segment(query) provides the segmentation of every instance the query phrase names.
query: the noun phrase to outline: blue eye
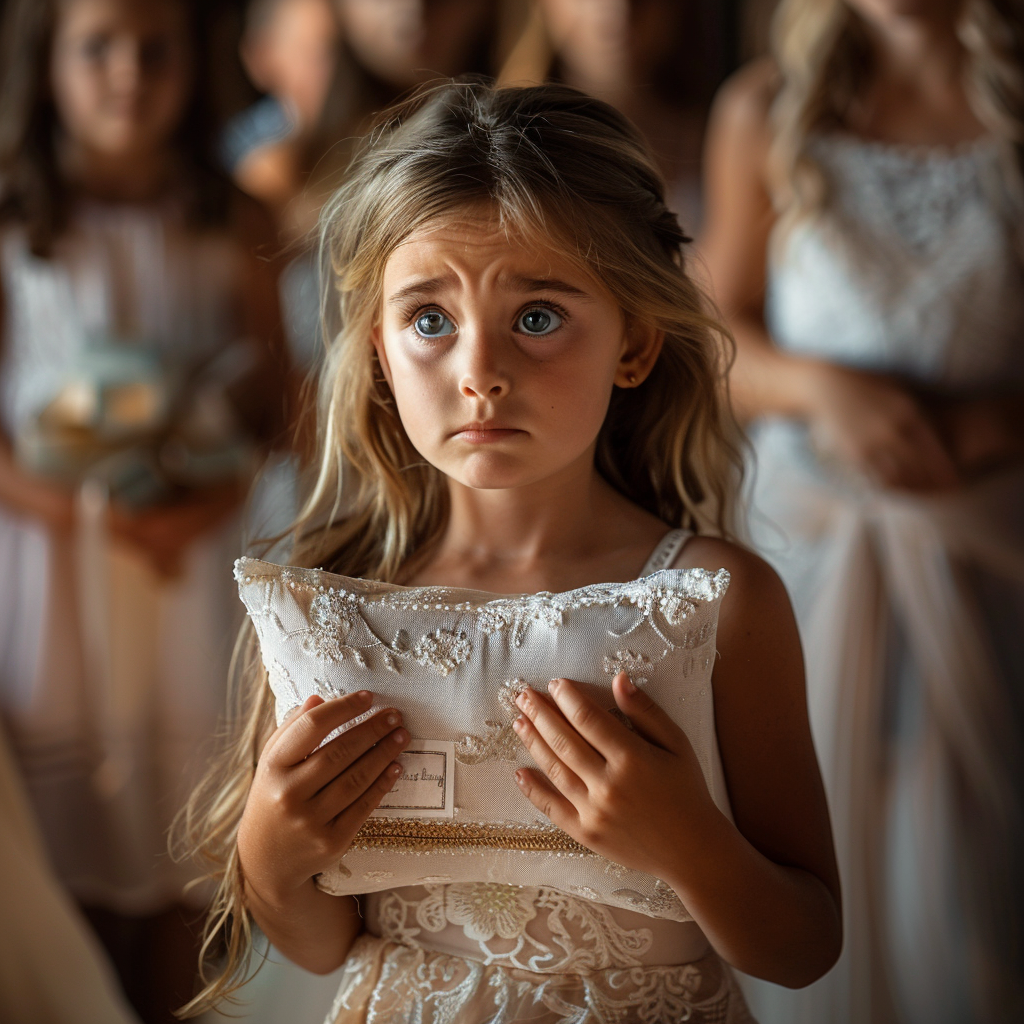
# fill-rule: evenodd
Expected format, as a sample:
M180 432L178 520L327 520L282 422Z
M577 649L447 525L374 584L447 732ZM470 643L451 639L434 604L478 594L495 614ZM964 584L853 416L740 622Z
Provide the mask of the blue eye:
M421 315L415 320L414 328L421 337L434 338L450 335L455 332L455 326L448 317L436 310L431 310Z
M562 318L552 310L544 308L532 308L523 313L520 317L518 323L519 330L528 335L541 336L551 333L562 325Z

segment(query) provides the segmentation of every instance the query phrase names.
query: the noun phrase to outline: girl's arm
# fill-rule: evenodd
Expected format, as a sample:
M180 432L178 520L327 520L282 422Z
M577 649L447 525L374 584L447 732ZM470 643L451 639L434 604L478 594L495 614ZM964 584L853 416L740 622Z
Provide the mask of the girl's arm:
M718 635L719 660L714 675L716 725L735 825L712 802L690 742L664 712L622 674L612 683L616 702L638 731L632 734L569 681L558 681L549 700L528 691L517 731L547 777L529 769L518 772L524 793L545 815L579 841L615 862L653 874L671 885L720 955L739 970L791 987L805 986L825 973L837 960L842 939L839 887L826 802L808 725L800 644L786 592L775 573L757 556L721 541L695 537L686 548L687 565L728 568L733 580L722 606Z
M745 419L771 414L806 421L818 441L886 487L925 490L954 486L958 479L956 469L934 426L910 391L888 378L781 351L771 340L764 321L767 252L775 215L767 184L768 159L771 142L770 108L778 85L773 65L765 60L746 67L723 87L712 110L705 156L706 229L699 248L711 278L714 295L736 339L736 359L730 375L730 390L738 414Z
M326 974L341 966L362 926L354 897L331 896L316 888L314 876L334 866L348 849L356 833L394 783L400 769L394 759L410 740L397 709L385 709L320 747L328 734L369 709L373 695L363 691L326 702L313 695L272 734L260 757L239 827L237 843L248 908L265 935L289 959L313 973Z

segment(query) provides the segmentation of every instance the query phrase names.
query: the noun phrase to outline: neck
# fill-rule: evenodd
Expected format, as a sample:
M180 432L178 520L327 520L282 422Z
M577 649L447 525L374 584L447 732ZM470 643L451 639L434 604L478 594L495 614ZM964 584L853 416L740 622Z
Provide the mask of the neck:
M110 201L137 202L151 201L160 197L170 183L172 162L171 154L163 149L129 154L111 154L100 152L68 141L62 148L60 155L61 165L65 178L81 192L94 198Z
M604 542L603 525L614 518L614 507L623 500L594 469L590 452L582 460L553 477L512 489L479 490L450 481L450 515L447 529L434 561L435 565L459 565L470 576L481 580L527 578L544 575L547 567L584 558Z

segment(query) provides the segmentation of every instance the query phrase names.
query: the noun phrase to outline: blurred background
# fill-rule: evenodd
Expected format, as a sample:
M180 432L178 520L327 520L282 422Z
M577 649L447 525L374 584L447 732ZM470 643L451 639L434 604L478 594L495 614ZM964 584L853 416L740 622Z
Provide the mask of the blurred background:
M0 305L4 318L0 374L0 960L0 1017L4 1022L166 1024L194 992L205 889L184 890L196 869L168 858L165 836L215 737L240 610L230 566L251 538L284 529L294 511L309 441L300 395L321 348L316 220L362 136L386 107L423 81L472 73L512 86L559 80L615 104L646 133L666 178L668 203L697 244L693 267L712 290L738 341L732 393L759 458L752 539L791 587L808 653L812 713L848 892L848 950L826 994L790 1005L771 992L756 996L764 1024L1012 1021L1021 1001L1020 876L1020 723L1024 720L1022 498L1024 319L1021 141L1024 137L1023 16L1016 0L784 0L773 59L768 57L775 0L0 0ZM237 1014L251 1023L322 1021L339 980L310 976L269 951ZM908 500L941 493L967 495L936 518ZM910 566L900 553L935 535L934 561ZM865 833L888 837L860 875ZM978 840L951 856L954 835ZM965 536L987 538L976 560Z

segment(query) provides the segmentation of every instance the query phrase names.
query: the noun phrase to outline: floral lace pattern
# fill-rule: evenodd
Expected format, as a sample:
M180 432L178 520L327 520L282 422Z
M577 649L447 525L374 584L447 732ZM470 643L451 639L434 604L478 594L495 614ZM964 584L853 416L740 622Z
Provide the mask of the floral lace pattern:
M551 889L480 883L468 885L432 885L382 893L367 900L366 916L370 933L359 939L350 954L327 1024L393 1024L460 1024L534 1022L541 1024L661 1024L683 1020L695 1024L754 1024L729 969L700 941L687 961L666 967L657 964L651 927L629 927L616 920L610 909Z
M717 956L674 968L616 970L585 976L534 975L393 944L365 937L357 942L343 972L340 990L325 1024L494 1024L663 1024L680 1021L689 1024L755 1024L731 974Z

